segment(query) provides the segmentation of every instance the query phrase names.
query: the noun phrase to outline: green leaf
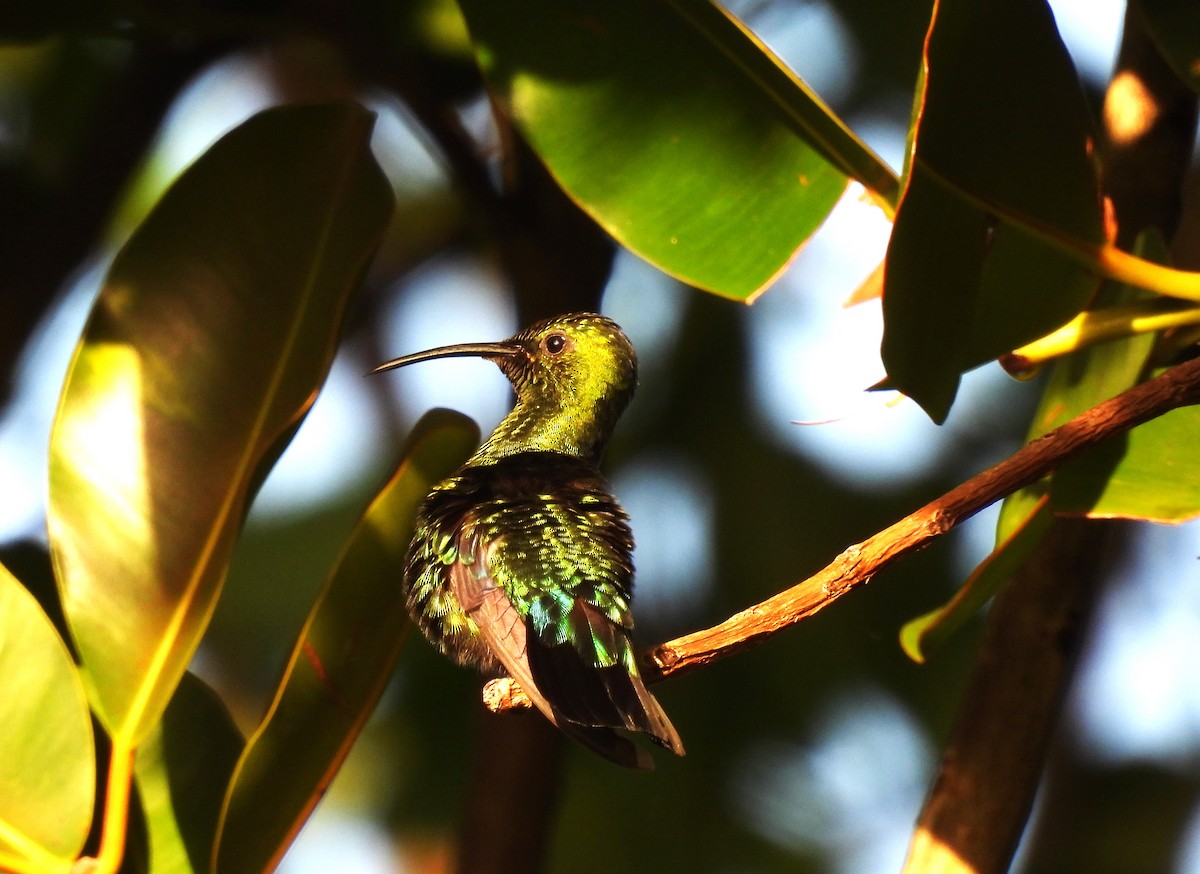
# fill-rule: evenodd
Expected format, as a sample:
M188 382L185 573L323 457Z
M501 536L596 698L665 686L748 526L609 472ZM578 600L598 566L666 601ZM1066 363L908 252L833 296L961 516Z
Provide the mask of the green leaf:
M895 177L811 92L739 24L707 0L533 0L503 4L479 0L459 0L489 87L565 191L619 242L659 268L691 284L742 301L766 287L825 218L845 187L847 173L855 173L886 202L894 201Z
M1179 408L1108 441L1070 462L1054 474L1050 491L1054 511L1081 514L1096 518L1124 518L1176 524L1200 516L1200 460L1192 450L1200 419L1200 408ZM1156 338L1152 333L1123 338L1077 352L1056 366L1044 396L1035 426L1041 433L1137 384L1143 378ZM1139 255L1158 263L1167 261L1166 244L1153 229L1140 237L1135 247ZM1145 294L1127 287L1115 287L1104 300L1117 306L1145 300Z
M245 743L219 697L194 674L185 673L159 724L138 748L135 763L135 775L149 839L149 870L157 874L209 874L218 818L230 777Z
M398 469L361 518L309 615L289 659L274 700L239 761L222 816L214 870L223 874L269 870L278 862L328 786L376 704L396 662L408 620L400 583L417 507L435 483L449 475L467 457L478 441L478 430L469 419L446 410L434 410L418 422Z
M66 646L32 595L0 564L0 684L5 700L0 716L0 870L69 871L84 844L92 818L96 779L92 725L82 682Z
M1039 543L1056 511L1060 510L1060 480L1070 468L1069 464L1053 476L1011 494L1003 503L997 528L996 547L946 605L906 624L901 633L901 645L910 657L920 662L956 630L1005 584L1011 575ZM1135 385L1142 376L1155 339L1151 334L1133 334L1113 341L1084 347L1055 360L1027 436L1027 443L1043 435L1085 411ZM1097 303L1102 313L1148 299L1145 293L1129 286L1109 283L1102 288ZM1138 255L1161 260L1166 258L1166 246L1156 232L1148 232L1136 242ZM1108 470L1080 472L1076 479L1087 483L1106 482Z
M962 372L1049 332L1075 315L1095 290L1096 278L1064 239L1101 245L1103 237L1096 178L1089 155L1091 125L1076 75L1044 0L940 0L926 40L922 81L917 94L906 181L887 255L882 355L892 385L917 400L935 421L943 421L954 398Z
M1136 0L1135 6L1140 7L1149 32L1165 58L1179 76L1193 91L1200 92L1200 20L1194 0Z
M900 643L906 654L915 662L921 663L995 595L1042 539L1053 518L1047 507L1047 501L1043 500L1036 505L1034 512L1026 517L975 570L950 601L941 607L906 623L900 633Z
M1082 348L1054 362L1027 437L1030 442L1073 418L1135 385L1143 378L1149 356L1155 343L1154 334L1132 334L1109 342ZM1096 302L1096 311L1102 313L1114 308L1145 302L1150 295L1128 285L1109 283L1102 288ZM1152 230L1140 235L1133 248L1138 256L1164 262L1167 257L1166 245L1157 231Z
M368 149L372 115L356 105L334 104L269 109L222 138L176 181L119 254L99 295L66 382L51 439L48 524L63 605L84 664L89 697L116 744L132 748L157 723L203 632L226 572L230 551L264 460L273 459L310 405L328 369L347 304L384 230L391 207L391 191Z
M1110 439L1061 468L1054 477L1051 494L1055 511L1080 514L1093 518L1122 518L1173 524L1185 522L1200 516L1200 462L1196 450L1196 436L1200 431L1200 408L1194 406L1176 409L1133 429L1122 437Z

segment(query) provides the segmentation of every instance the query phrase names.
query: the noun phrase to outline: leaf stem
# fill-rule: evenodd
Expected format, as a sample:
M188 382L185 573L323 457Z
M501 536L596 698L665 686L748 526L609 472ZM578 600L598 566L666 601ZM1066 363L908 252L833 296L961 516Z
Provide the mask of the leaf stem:
M97 857L96 874L116 874L120 867L124 855L135 749L123 736L115 735L112 740L112 748L105 797L104 816L99 853Z
M1109 244L1083 244L1085 250L1094 260L1101 274L1107 278L1153 291L1166 296L1200 302L1200 273L1181 270L1164 266L1138 257Z
M1055 357L1068 354L1086 346L1123 337L1200 323L1200 307L1183 305L1175 298L1156 298L1129 304L1082 312L1070 321L1049 334L1015 350L1000 359L1002 365L1011 373L1019 374L1032 369Z

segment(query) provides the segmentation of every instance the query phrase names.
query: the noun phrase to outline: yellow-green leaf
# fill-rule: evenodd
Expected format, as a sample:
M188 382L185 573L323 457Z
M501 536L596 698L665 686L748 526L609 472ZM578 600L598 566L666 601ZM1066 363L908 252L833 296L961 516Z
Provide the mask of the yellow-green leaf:
M217 694L192 673L185 673L160 723L137 750L134 773L146 827L149 858L148 869L155 874L209 874L212 851L220 809L234 767L245 743Z
M357 105L331 104L273 109L260 114L222 138L175 182L118 255L100 293L67 378L52 434L48 516L50 540L66 615L83 661L90 700L107 729L124 747L134 747L156 724L196 648L224 579L229 554L263 461L271 459L308 408L328 369L347 304L383 232L391 207L391 191L368 148L373 116Z
M408 621L400 583L417 507L431 488L463 462L478 441L478 429L467 418L443 409L428 413L416 427L397 470L358 523L306 621L285 668L273 702L238 763L222 816L214 869L221 874L270 870L280 859L329 784L377 702L396 661Z
M0 869L45 872L68 872L88 835L95 792L95 767L92 725L81 680L67 647L33 596L0 564L0 684L5 700L0 709Z
M1185 522L1200 516L1200 455L1196 450L1196 440L1200 430L1200 407L1191 406L1174 410L1135 428L1119 438L1111 438L1079 458L1070 462L1055 474L1051 491L1055 511L1079 514L1094 518L1122 518L1173 524Z

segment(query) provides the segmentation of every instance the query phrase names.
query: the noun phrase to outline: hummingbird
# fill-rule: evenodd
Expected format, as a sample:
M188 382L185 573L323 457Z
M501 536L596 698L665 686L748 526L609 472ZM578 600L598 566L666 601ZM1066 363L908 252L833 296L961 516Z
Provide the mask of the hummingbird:
M513 384L515 405L471 457L450 477L435 485L419 509L402 579L407 609L422 633L446 656L461 665L512 677L546 718L575 741L620 765L652 769L651 756L621 732L639 732L680 756L685 750L675 728L640 676L632 639L633 540L628 518L598 468L604 447L636 387L637 359L631 343L616 323L598 314L575 313L539 321L504 341L443 346L397 358L375 368L376 373L431 359L470 356L492 360Z

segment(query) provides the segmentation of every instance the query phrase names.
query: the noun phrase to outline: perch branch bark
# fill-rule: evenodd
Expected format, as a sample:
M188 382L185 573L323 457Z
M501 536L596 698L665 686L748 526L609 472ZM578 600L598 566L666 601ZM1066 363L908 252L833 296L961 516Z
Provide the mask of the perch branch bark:
M1169 369L1082 414L1017 451L1013 455L862 542L850 546L818 573L713 627L697 631L650 649L644 659L654 680L689 671L753 645L818 612L843 595L869 581L871 577L905 555L917 551L989 505L1053 472L1069 459L1109 437L1121 434L1174 408L1200 403L1200 358Z
M907 554L920 550L987 506L1054 471L1071 458L1105 440L1179 407L1200 403L1200 359L1193 359L1170 369L1089 410L1020 449L1011 456L865 540L846 549L818 573L760 603L739 612L719 624L650 648L642 658L648 683L696 669L761 642L825 608ZM531 706L520 687L509 678L489 681L484 690L485 705L496 712Z

